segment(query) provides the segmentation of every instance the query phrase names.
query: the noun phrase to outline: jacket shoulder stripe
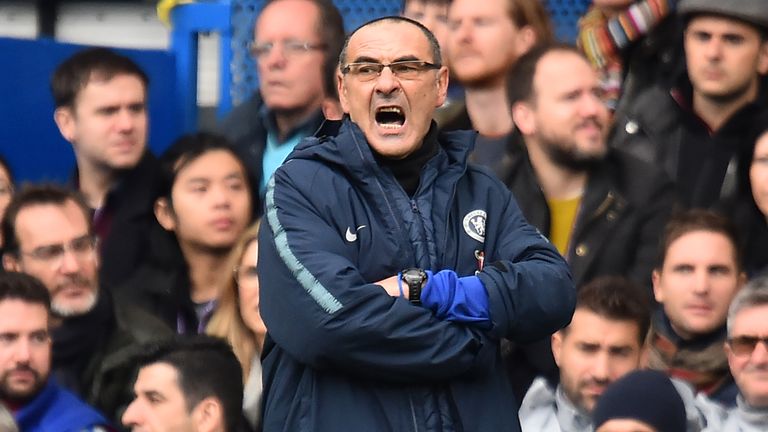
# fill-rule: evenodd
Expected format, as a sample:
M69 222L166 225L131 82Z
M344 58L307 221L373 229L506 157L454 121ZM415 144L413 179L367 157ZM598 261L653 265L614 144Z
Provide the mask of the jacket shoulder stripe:
M277 251L281 259L295 277L302 287L319 306L330 314L334 313L341 309L342 305L312 274L300 261L293 253L289 246L286 233L277 216L277 209L274 203L274 189L275 183L274 176L268 182L266 193L266 214L267 220L273 233Z

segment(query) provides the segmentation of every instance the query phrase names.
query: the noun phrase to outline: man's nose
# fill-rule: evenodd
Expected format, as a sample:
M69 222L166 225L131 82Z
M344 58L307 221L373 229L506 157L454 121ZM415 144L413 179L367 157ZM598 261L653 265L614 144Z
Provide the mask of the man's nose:
M67 274L77 273L80 269L80 259L74 251L66 247L61 253L60 263L62 271Z
M594 379L600 381L605 381L609 378L610 374L610 363L609 358L607 354L602 354L597 356L596 355L594 362L592 370L592 374Z
M280 43L275 43L268 52L259 57L257 60L259 63L263 63L264 66L269 69L280 68L284 67L287 59L285 52Z
M751 357L751 362L755 365L768 365L768 341L762 340L757 343Z
M705 271L700 271L695 273L694 280L694 285L693 289L696 294L701 295L705 295L709 292L711 283L710 279L710 275Z
M139 415L138 400L133 400L128 406L125 411L121 419L122 425L129 427L137 425L139 420Z
M124 131L133 129L135 125L136 121L135 114L127 109L121 109L117 114L117 123L119 130Z
M386 94L390 94L396 91L400 88L400 84L399 80L396 76L392 71L391 67L384 67L380 74L376 79L376 86L375 88L378 93Z
M14 350L16 363L27 364L31 357L31 345L29 341L25 339L21 338L17 340L17 345L15 351Z
M708 59L718 59L722 56L723 48L723 43L718 39L713 37L707 41L704 51Z

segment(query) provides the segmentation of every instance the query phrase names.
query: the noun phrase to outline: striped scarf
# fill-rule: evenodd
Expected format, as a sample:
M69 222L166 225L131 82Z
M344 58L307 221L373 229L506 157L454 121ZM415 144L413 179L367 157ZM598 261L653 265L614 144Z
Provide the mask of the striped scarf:
M683 380L691 384L696 391L711 395L719 390L731 381L730 371L723 345L725 338L725 328L696 342L687 342L680 339L673 331L666 317L657 311L654 315L648 345L649 350L648 361L648 368L662 371L673 377Z
M600 80L605 99L610 108L614 109L619 97L623 75L623 65L621 51L653 30L657 24L674 10L677 0L642 0L634 3L626 9L613 16L608 16L604 11L593 6L587 12L579 21L579 33L577 39L577 44L600 74Z

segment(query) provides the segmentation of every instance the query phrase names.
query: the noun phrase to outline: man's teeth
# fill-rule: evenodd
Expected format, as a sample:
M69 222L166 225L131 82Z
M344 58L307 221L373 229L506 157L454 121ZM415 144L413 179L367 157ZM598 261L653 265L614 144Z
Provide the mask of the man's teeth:
M396 113L402 115L402 110L398 107L384 107L379 110L379 112L389 112Z

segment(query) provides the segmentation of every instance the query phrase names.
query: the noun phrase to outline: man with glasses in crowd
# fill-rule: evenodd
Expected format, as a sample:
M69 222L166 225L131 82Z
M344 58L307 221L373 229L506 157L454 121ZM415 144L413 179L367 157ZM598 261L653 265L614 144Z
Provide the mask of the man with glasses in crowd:
M132 377L131 355L138 351L138 344L173 333L169 329L144 312L112 302L109 289L100 289L98 277L99 264L96 239L87 204L75 192L56 186L30 186L21 190L11 201L2 222L2 231L5 242L3 265L6 270L26 273L39 279L49 291L51 299L53 352L52 370L58 382L101 410L113 419L117 419L120 409L131 400L129 388Z
M256 22L251 50L258 69L259 91L232 111L219 127L222 134L232 141L251 172L252 191L257 198L262 197L268 179L302 138L312 135L324 121L322 107L327 97L333 96L332 87L338 54L344 39L343 19L331 0L272 0L267 2ZM261 201L257 200L254 206L257 212L261 212Z
M261 279L261 313L269 331L263 352L264 402L263 431L292 430L334 431L349 430L519 431L515 399L500 357L500 339L542 338L567 324L574 310L575 293L566 264L550 243L525 221L510 192L497 178L466 163L475 134L467 131L438 134L431 116L445 99L449 79L435 37L423 25L403 17L384 17L367 23L350 34L342 51L337 79L341 104L348 118L328 126L296 148L267 184L265 218L260 231L258 268Z
M749 282L734 299L728 312L727 325L728 337L725 348L731 373L736 381L740 394L737 398L737 407L731 410L725 425L722 430L726 432L754 432L768 430L768 318L768 277L763 276Z

